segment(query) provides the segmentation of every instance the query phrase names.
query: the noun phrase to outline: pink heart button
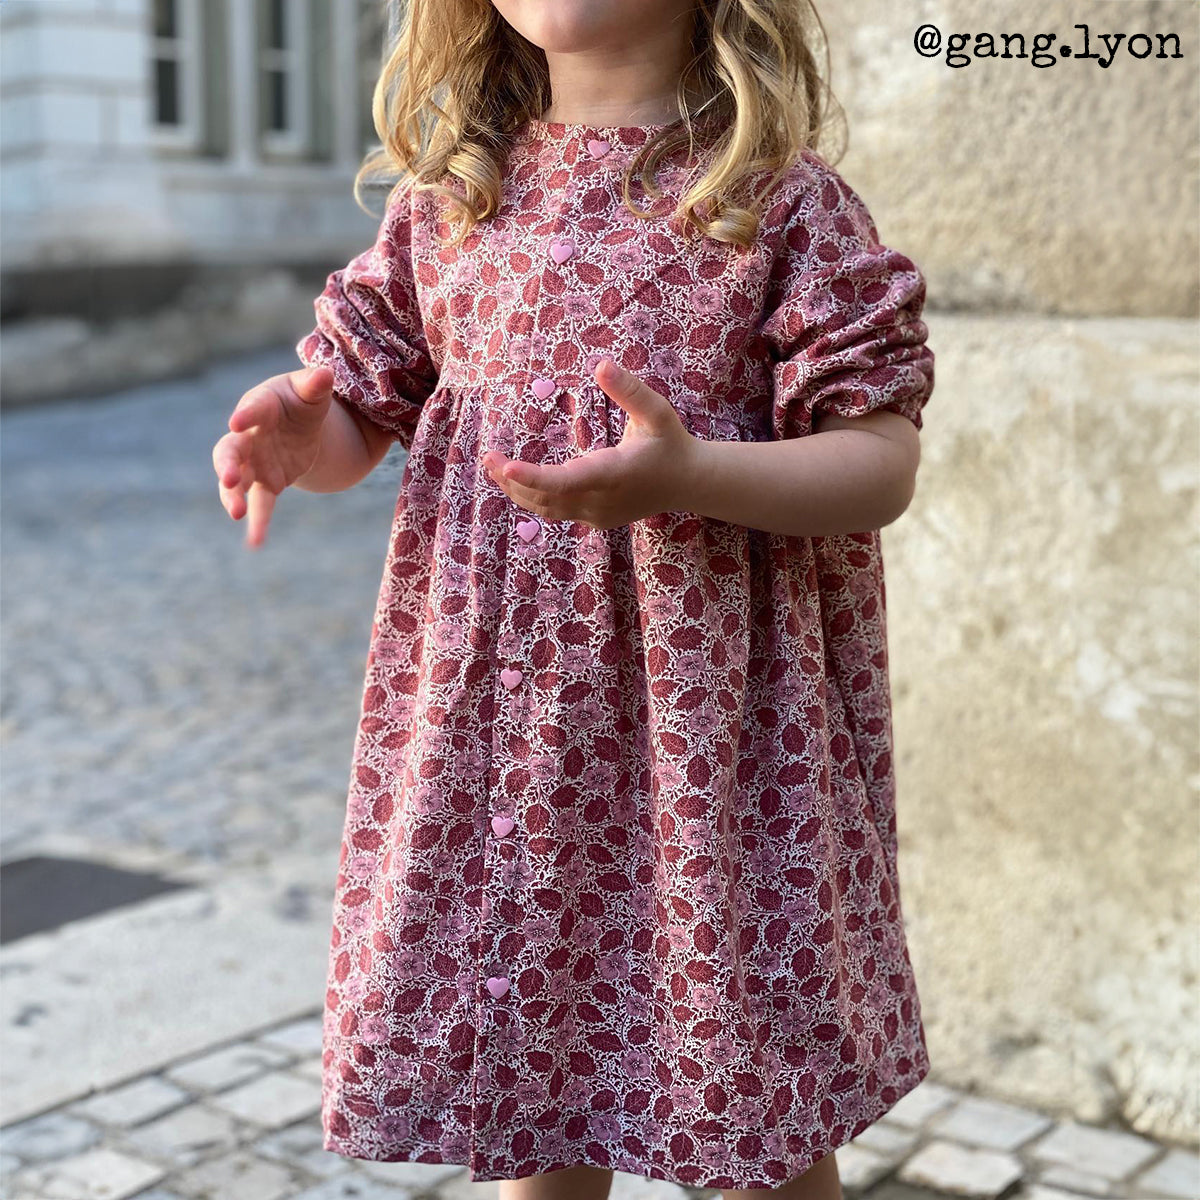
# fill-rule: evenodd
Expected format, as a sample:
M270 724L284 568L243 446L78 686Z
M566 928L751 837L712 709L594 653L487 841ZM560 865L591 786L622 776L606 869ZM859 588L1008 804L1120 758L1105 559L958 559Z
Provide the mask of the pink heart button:
M503 815L496 815L491 820L491 826L496 836L502 838L507 836L512 831L515 826L514 820L510 817Z
M610 150L610 144L607 140L601 139L589 139L587 146L589 153L595 158L601 158Z
M501 670L500 674L500 678L505 688L511 690L517 686L523 680L523 673L518 669L510 669L506 668Z
M575 251L575 243L570 238L559 240L552 240L549 245L549 253L556 263L560 264L567 260Z
M555 381L551 379L538 378L533 381L531 386L534 393L538 398L544 400L555 391L557 385Z
M487 989L492 996L497 999L502 997L509 991L509 979L502 977L489 977L486 981L486 985Z
M523 541L528 542L536 537L541 528L540 524L536 519L520 520L516 526L517 533L521 537Z

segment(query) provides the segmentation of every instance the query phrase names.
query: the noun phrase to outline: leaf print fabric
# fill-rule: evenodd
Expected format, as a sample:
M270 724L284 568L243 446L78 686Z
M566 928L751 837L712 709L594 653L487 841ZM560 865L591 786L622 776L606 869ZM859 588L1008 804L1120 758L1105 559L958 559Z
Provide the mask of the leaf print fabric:
M320 296L315 301L316 327L297 349L306 367L329 366L334 374L334 395L391 434L406 449L410 448L421 406L438 381L421 321L411 269L410 222L402 206L391 205L374 245L355 257L347 266L331 273Z
M371 633L335 890L325 1003L322 1116L327 1150L364 1159L466 1164L475 1180L515 1178L584 1163L711 1188L776 1188L873 1123L928 1074L929 1063L900 907L882 561L878 532L832 537L786 537L680 512L664 512L610 531L537 517L515 504L478 464L487 449L554 464L620 440L626 415L590 377L607 354L668 398L697 438L754 441L810 434L812 413L894 407L918 423L934 379L920 316L924 284L911 261L879 245L863 204L824 161L807 151L776 187L754 246L743 250L681 234L664 220L639 220L621 204L623 165L659 126L605 127L529 121L517 132L505 170L502 207L456 248L437 239L450 229L439 198L411 190L388 207L376 247L333 276L316 304L317 328L296 345L301 361L333 364L338 394L408 447ZM668 215L692 165L681 149L659 169L660 200L633 186L635 204Z
M926 293L925 279L909 257L881 245L871 216L860 198L829 167L821 184L805 192L788 222L779 264L783 277L783 299L761 328L777 360L773 374L775 395L774 430L776 437L801 436L811 431L815 413L832 413L850 419L884 407L908 417L919 430L923 425L922 410L933 388L933 352L926 346L927 328L921 319Z

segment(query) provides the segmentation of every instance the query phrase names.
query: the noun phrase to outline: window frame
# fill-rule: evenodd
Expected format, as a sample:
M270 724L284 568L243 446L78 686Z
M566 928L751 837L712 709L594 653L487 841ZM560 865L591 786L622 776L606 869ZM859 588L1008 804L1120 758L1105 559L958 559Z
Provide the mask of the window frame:
M263 77L268 71L283 69L287 110L292 119L289 127L283 130L270 129L268 125L270 115L264 102L260 116L260 151L286 157L299 157L307 154L311 138L311 87L309 75L312 43L311 8L308 0L282 0L286 10L286 27L293 33L294 43L282 49L266 46L266 21L258 18L263 6L256 5L255 14L256 58L258 95L262 97L269 95L269 89L264 86Z
M177 33L174 38L161 38L154 32L152 4L150 10L149 46L150 82L148 102L148 129L151 143L157 147L196 151L201 147L203 132L203 103L201 53L203 48L204 26L200 0L172 0L175 6ZM175 123L163 123L158 120L157 102L158 98L157 61L170 58L176 62L177 103L181 120Z

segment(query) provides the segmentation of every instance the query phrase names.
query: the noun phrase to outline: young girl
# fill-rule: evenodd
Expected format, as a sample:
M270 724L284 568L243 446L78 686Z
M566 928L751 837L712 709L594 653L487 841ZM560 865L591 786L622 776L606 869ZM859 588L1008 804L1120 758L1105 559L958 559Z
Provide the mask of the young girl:
M275 497L288 485L325 492L352 486L398 441L408 450L371 635L336 888L325 1007L323 1121L326 1149L354 1158L467 1165L474 1180L501 1180L504 1197L606 1196L614 1170L701 1187L831 1198L841 1195L833 1151L878 1119L928 1074L929 1063L900 907L880 528L901 515L913 495L922 409L934 386L921 273L907 257L880 244L865 204L814 150L821 96L805 23L791 0L430 0L410 7L376 93L376 121L389 161L404 169L373 246L330 275L298 353L306 368L271 379L244 395L213 455L225 507L260 546Z

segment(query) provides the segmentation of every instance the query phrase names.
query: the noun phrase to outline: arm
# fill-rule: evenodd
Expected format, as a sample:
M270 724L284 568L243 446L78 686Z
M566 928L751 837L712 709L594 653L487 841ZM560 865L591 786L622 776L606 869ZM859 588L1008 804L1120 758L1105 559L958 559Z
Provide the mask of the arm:
M375 425L335 396L320 430L320 446L317 458L310 469L295 480L292 486L311 492L323 493L346 490L359 482L374 469L385 456L394 439L388 432Z
M691 440L676 507L715 519L790 536L822 536L878 529L897 519L905 511L914 493L919 454L919 433L910 419L898 413L880 410L853 419L831 414L818 417L819 431L807 437L768 442Z
M411 240L413 213L407 192L392 197L373 245L327 277L325 288L314 301L315 327L295 344L298 357L308 367L328 366L333 372L333 394L338 403L332 406L322 436L322 453L298 486L317 492L341 490L358 482L384 457L392 441L397 441L407 450L412 444L424 404L437 385L438 371L427 337L412 267Z
M776 441L710 441L690 435L669 400L607 358L596 366L595 381L629 416L621 441L555 465L516 461L495 450L486 451L480 460L492 479L520 506L553 520L578 520L606 529L667 511L684 511L787 536L818 536L875 529L899 517L913 496L920 436L912 420L901 413L880 408L852 418L826 412L817 413L810 434Z

